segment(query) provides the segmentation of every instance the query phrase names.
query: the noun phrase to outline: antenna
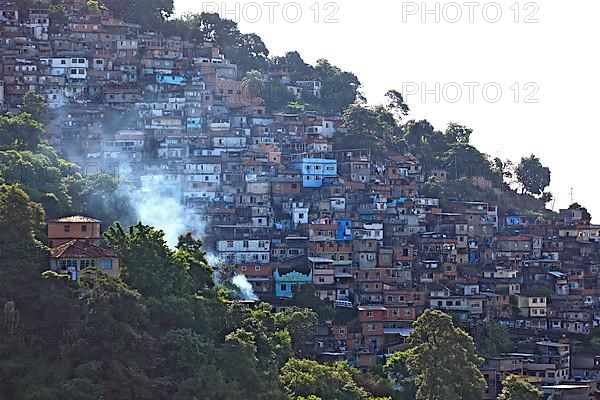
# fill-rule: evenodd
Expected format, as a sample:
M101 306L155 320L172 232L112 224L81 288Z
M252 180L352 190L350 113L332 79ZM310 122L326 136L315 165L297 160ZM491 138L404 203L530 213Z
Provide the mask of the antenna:
M571 187L570 190L570 204L574 204L574 187Z

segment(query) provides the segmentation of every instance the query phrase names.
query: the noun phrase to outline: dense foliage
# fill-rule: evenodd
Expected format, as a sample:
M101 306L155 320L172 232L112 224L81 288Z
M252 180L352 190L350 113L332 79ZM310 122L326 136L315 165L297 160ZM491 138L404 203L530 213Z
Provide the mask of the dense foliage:
M451 317L437 310L427 310L413 325L414 329L407 341L415 346L403 353L397 353L388 360L386 367L391 376L395 378L398 384L406 386L409 393L414 391L416 400L438 400L453 399L476 400L481 399L486 387L485 381L479 369L483 359L476 354L475 345L472 338L463 330L455 326Z
M514 375L510 375L502 381L503 388L497 399L500 400L539 400L544 397L544 393L521 377Z

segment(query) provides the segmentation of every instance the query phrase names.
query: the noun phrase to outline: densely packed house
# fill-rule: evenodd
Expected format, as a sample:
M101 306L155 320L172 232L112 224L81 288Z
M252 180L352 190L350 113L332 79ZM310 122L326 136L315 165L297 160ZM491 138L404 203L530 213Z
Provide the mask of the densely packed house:
M592 328L600 324L599 264L595 262L600 239L600 226L591 225L578 210L563 210L556 221L540 222L523 215L513 215L488 202L442 199L420 196L421 187L430 176L444 183L449 175L443 170L427 170L412 156L373 157L368 150L336 150L333 139L340 126L340 116L315 113L270 113L244 81L236 65L229 62L214 44L164 36L104 14L84 15L85 0L65 0L59 2L67 19L59 29L51 22L49 5L23 11L15 2L0 0L2 75L0 82L0 108L17 113L24 94L32 90L44 96L54 117L47 127L48 140L68 159L81 165L84 171L109 170L147 190L175 196L187 210L192 228L200 230L209 252L225 264L235 265L252 285L258 297L278 307L289 306L299 286L313 284L317 296L332 303L337 315L319 331L317 350L324 360L346 360L360 367L372 365L391 352L402 348L414 322L427 308L443 310L468 325L493 320L526 339L534 338L530 349L487 360L484 369L492 399L495 385L507 374L517 372L560 392L559 384L578 378L580 384L571 385L576 394L586 380L600 378L600 357L581 352L581 344ZM96 265L118 274L118 255L99 247L99 221L78 216L50 223L53 268L69 272L76 280L81 266ZM320 97L321 81L294 82L285 71L271 71L270 79L278 79L297 97L305 90ZM476 176L473 183L481 187L492 183Z

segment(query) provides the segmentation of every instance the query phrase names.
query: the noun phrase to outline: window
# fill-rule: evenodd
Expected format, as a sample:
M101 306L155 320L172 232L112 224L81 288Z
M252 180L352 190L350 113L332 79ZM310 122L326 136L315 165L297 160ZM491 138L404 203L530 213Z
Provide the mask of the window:
M242 266L241 269L241 271L246 271L247 269L247 267L246 266Z
M81 228L81 232L87 232L87 225L82 225Z
M373 324L368 324L368 331L373 332L371 331L375 331L375 325Z
M112 270L113 268L113 260L111 259L101 259L100 262L100 269L103 270Z
M372 311L368 311L367 313L367 317L370 318L374 317L373 316L373 312Z
M260 271L261 270L261 266L257 265L256 267L255 265L255 271Z
M77 260L61 260L60 262L60 266L62 270L77 270Z
M70 225L64 225L64 232L70 232Z
M281 284L280 286L280 290L283 291L287 291L287 284Z

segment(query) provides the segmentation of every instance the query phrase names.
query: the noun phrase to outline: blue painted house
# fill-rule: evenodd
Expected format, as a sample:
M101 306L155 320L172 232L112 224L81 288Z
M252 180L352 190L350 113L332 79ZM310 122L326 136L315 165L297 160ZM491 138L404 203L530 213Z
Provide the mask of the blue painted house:
M163 84L177 85L180 86L185 84L185 77L181 76L161 75L156 75L156 83Z
M336 233L336 240L341 241L352 240L352 220L337 220L336 222L337 226Z
M293 298L293 291L295 287L301 286L307 283L312 283L313 275L311 270L305 273L294 270L290 270L287 272L280 272L278 268L273 272L275 287L275 293L277 297Z
M187 131L188 130L200 130L202 127L202 118L200 117L187 117L186 122Z
M517 216L513 215L511 216L507 216L506 219L506 225L509 226L521 226L523 223L523 217L521 216Z
M294 163L295 167L301 170L303 179L303 187L308 188L319 188L323 186L323 181L325 178L337 176L337 161L332 159L312 158L304 158L302 161Z

